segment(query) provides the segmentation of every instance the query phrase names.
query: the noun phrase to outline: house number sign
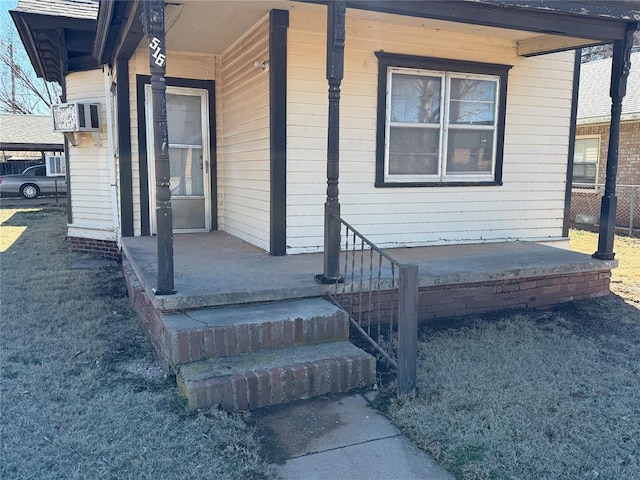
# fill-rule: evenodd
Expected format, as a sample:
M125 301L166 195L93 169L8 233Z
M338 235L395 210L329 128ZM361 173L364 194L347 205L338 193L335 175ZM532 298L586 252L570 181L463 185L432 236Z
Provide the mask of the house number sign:
M152 41L150 42L149 46L152 52L152 56L155 60L154 63L159 67L164 67L166 57L164 53L162 53L162 49L160 44L160 40L156 37L153 37Z

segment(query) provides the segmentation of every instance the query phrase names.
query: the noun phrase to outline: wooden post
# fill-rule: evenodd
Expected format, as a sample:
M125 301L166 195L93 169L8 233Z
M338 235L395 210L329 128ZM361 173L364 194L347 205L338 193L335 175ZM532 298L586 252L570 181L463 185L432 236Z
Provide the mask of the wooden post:
M621 111L623 99L626 93L627 78L630 70L630 55L633 42L633 34L637 27L636 23L632 23L627 26L625 38L614 42L613 51L610 94L612 101L609 138L607 159L605 189L601 204L599 231L598 248L592 257L603 260L612 260L615 255L613 248L615 231L617 203L616 189Z
M328 132L327 155L327 199L325 204L324 231L324 272L315 276L317 282L326 284L340 282L342 278L339 271L340 237L341 224L339 220L340 216L339 191L338 187L339 177L339 159L340 87L344 72L344 54L346 31L345 23L346 11L346 0L336 0L328 3L327 34L327 55L326 76L329 84L328 95Z
M158 267L157 286L154 290L155 295L166 295L174 293L173 236L168 137L165 72L166 64L164 5L164 0L148 0L144 2L146 31L148 41L153 111L154 152L155 162L157 238L157 251Z
M417 349L418 297L419 287L418 266L411 264L400 266L399 278L398 331L398 394L409 394L415 391L417 380Z

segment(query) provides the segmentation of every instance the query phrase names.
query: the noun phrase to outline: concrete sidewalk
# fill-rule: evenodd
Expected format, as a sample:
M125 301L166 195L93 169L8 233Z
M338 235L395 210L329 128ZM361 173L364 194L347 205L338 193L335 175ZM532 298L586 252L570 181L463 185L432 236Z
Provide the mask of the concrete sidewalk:
M425 454L412 445L386 418L368 406L367 400L359 393L345 396L321 398L257 412L254 418L266 452L273 462L276 470L283 480L453 480L452 476L437 465Z

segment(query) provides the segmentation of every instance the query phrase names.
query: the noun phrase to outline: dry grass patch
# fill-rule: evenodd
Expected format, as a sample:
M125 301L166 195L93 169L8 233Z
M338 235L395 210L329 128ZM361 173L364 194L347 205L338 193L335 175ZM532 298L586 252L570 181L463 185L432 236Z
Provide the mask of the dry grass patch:
M396 425L422 449L429 453L458 479L472 480L507 479L511 480L640 479L640 313L639 304L640 252L638 239L617 237L615 250L621 266L613 272L613 289L620 295L562 305L550 310L472 317L433 324L422 331L419 343L418 376L419 390L414 397L381 400L381 406ZM592 254L598 238L587 232L572 232L572 247Z
M121 270L118 266L92 270L72 269L73 262L86 257L70 253L65 238L66 217L61 209L35 211L2 209L1 237L23 226L22 232L0 256L0 346L0 410L2 414L0 425L0 479L188 479L199 478L235 480L273 478L273 473L259 455L259 443L253 432L239 418L220 411L192 412L187 410L171 379L165 378L129 304Z
M611 288L613 292L634 303L640 306L640 238L631 237L619 235L615 237L614 251L620 266L612 271L612 281ZM598 235L592 232L579 230L570 230L570 246L572 250L584 253L591 254L597 250Z

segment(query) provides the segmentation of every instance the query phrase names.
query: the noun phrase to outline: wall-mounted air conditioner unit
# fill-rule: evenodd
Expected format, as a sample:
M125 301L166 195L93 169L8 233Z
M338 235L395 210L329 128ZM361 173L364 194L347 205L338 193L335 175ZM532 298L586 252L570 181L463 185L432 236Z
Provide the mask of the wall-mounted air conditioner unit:
M78 138L77 134L86 132L92 134L96 145L100 145L100 104L96 103L90 103L74 102L52 105L52 115L54 131L63 133L72 145L77 145Z

